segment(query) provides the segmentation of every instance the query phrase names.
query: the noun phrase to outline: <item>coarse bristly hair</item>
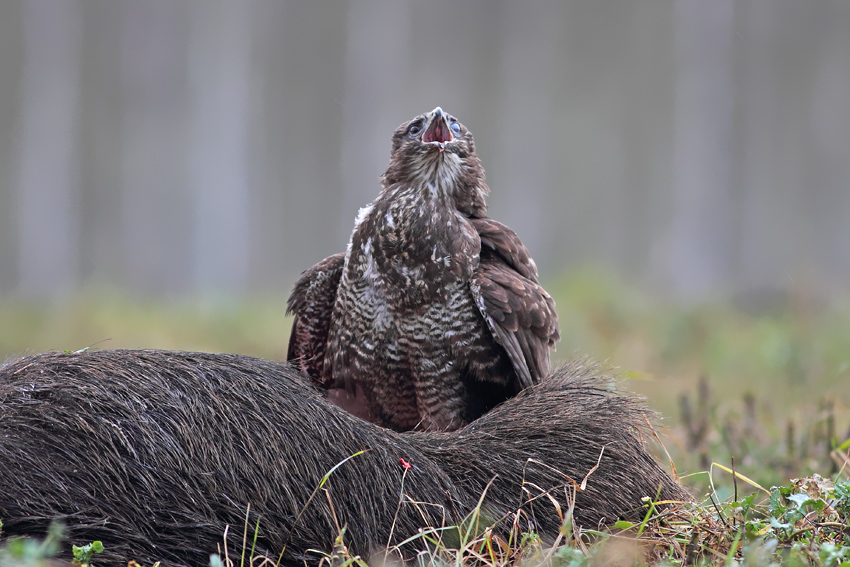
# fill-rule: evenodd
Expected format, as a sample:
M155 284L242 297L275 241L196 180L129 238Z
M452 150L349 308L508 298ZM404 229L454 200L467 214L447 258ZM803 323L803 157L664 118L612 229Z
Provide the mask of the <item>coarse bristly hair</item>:
M237 548L248 505L251 527L259 520L258 554L277 558L285 544L284 565L314 564L332 545L339 526L347 526L346 543L351 551L365 556L414 536L421 527L455 525L483 499L482 512L497 533L507 533L515 521L549 539L556 538L562 523L544 490L566 510L574 494L574 522L587 528L644 516L643 496L680 501L688 496L650 457L639 438L650 412L634 397L621 394L591 365L579 362L568 365L464 428L453 432L400 434L363 421L329 403L305 378L287 365L239 355L154 351L109 350L77 353L48 353L25 357L0 367L0 510L4 535L43 535L52 519L63 520L71 543L80 544L101 539L106 550L95 558L95 564L115 564L134 559L144 564L205 565L229 524L231 549ZM333 470L324 486L327 494L310 499L322 479ZM420 539L401 548L402 555L413 557ZM587 476L586 489L574 493L574 486Z

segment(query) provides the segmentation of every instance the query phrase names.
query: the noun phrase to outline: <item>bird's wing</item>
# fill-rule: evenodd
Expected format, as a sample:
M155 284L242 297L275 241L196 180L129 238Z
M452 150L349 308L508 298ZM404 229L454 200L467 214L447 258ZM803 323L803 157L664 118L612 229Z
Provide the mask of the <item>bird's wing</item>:
M527 249L513 230L501 223L487 217L469 219L471 223L478 233L481 241L482 249L489 250L499 256L505 264L517 272L522 276L536 283L538 282L538 269Z
M304 272L295 284L287 302L287 314L294 314L294 319L288 347L287 360L297 365L319 385L326 388L332 384L322 382L322 373L325 351L333 308L341 275L344 267L345 253L340 253L329 257Z
M494 338L507 352L515 370L520 388L525 388L539 381L549 370L549 351L560 338L558 321L554 300L537 282L537 270L527 251L514 232L500 223L490 220L475 219L474 224L483 227L486 231L480 232L482 244L480 265L472 279L470 287L474 298Z

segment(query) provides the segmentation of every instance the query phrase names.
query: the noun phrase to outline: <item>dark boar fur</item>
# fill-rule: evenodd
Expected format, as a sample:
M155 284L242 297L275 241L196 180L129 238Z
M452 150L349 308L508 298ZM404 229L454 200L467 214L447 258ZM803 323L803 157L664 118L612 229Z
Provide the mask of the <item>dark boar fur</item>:
M347 526L344 539L352 552L367 555L413 536L421 526L454 525L473 509L486 489L481 516L506 533L514 520L548 538L556 538L561 521L548 498L530 499L548 489L566 511L571 479L579 483L602 458L575 499L574 520L587 529L622 518L639 519L646 513L640 498L659 494L662 499L682 500L688 497L645 451L639 438L649 412L635 398L619 394L590 366L574 362L459 431L447 433L397 433L360 420L326 401L303 376L286 365L239 355L152 351L109 350L79 353L48 353L22 358L0 367L0 510L4 534L43 535L52 519L64 521L70 542L80 544L102 539L106 552L95 557L95 564L118 564L132 558L144 564L205 565L230 524L229 549L240 550L246 507L251 504L250 532L259 516L257 552L276 559L286 543L283 562L289 565L315 564L321 556L316 550L330 551L338 526ZM321 480L336 464L365 449L332 472L323 492L309 499ZM407 558L426 544L418 540L400 551ZM400 458L411 464L406 476Z

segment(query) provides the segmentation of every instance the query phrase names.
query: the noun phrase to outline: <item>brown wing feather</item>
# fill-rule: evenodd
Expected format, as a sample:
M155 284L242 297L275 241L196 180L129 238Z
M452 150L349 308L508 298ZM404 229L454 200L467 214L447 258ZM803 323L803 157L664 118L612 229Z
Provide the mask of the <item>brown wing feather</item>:
M482 243L481 262L471 282L471 290L478 306L497 342L506 350L516 373L519 387L525 388L539 381L549 370L549 351L560 338L558 322L554 300L537 282L537 272L535 264L515 233L500 223L487 219L475 219L474 224L484 230L481 234Z
M332 384L322 382L322 371L326 346L333 308L344 264L345 254L339 253L325 259L303 273L294 286L287 303L287 313L295 316L290 336L287 360L297 365L319 385L328 389Z
M524 277L538 284L538 269L527 249L513 230L501 223L487 217L469 219L479 235L483 249L488 249L498 255L504 263Z

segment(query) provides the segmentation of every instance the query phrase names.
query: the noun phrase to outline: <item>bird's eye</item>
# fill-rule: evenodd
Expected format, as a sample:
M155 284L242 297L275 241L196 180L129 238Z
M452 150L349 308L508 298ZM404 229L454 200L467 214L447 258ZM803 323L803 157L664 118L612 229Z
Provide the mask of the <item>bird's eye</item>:
M459 123L455 121L450 125L450 129L456 134L459 134L461 131L461 127Z
M408 132L411 135L416 135L420 132L422 128L421 127L418 123L414 123L409 127Z

